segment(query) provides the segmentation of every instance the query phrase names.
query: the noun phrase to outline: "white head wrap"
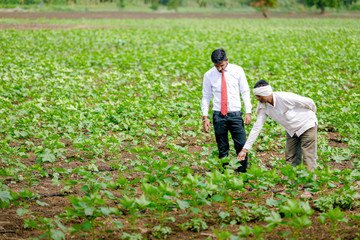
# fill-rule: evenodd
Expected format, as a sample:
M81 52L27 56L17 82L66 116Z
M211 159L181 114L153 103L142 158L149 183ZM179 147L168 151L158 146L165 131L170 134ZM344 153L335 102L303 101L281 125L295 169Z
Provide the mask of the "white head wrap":
M271 95L273 91L272 90L271 86L269 85L265 86L259 87L253 89L253 91L254 95L259 96L267 96Z
M266 85L268 86L257 87L259 88L254 88L253 91L254 95L259 96L269 96L273 93L272 89L270 85ZM260 110L266 108L266 104L259 101L256 109L256 113L259 114Z

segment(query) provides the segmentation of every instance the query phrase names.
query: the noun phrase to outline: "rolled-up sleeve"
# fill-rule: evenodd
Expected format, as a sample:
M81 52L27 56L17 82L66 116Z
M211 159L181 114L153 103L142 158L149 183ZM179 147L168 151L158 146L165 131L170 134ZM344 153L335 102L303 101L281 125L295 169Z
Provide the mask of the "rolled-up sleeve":
M252 129L244 146L245 149L249 149L252 147L258 136L267 118L267 115L263 112L265 111L260 111L259 116L258 114L257 119Z

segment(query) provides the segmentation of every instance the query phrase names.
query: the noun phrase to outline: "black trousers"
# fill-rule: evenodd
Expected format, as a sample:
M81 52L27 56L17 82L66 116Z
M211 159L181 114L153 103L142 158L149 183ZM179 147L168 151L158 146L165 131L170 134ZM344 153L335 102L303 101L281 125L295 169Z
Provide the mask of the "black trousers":
M213 116L213 122L215 133L216 140L219 152L219 159L226 157L229 153L229 146L228 131L230 131L232 138L234 142L234 146L236 151L236 156L241 151L246 141L246 136L243 119L242 118L243 113L239 112L235 112L229 113L226 115L222 115L219 111L214 111ZM248 163L248 159L247 155L244 161L240 161L241 166L236 170L239 172L246 172L247 167Z

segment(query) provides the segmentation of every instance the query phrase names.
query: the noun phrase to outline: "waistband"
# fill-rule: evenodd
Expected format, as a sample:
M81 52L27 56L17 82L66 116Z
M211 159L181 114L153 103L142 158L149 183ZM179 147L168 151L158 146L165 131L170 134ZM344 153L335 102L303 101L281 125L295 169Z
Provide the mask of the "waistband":
M239 111L235 112L229 112L225 115L224 115L219 111L213 111L213 115L227 116L229 117L238 116L242 116L243 114L244 113Z

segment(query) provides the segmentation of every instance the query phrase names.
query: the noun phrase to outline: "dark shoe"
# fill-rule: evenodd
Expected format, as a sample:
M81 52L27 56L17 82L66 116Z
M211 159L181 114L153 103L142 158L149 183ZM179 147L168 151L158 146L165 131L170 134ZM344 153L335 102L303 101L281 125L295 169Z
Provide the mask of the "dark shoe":
M222 166L224 169L228 167L229 165L229 163L222 163Z
M235 170L237 173L246 173L247 171L245 167L245 169L241 166L239 167Z

